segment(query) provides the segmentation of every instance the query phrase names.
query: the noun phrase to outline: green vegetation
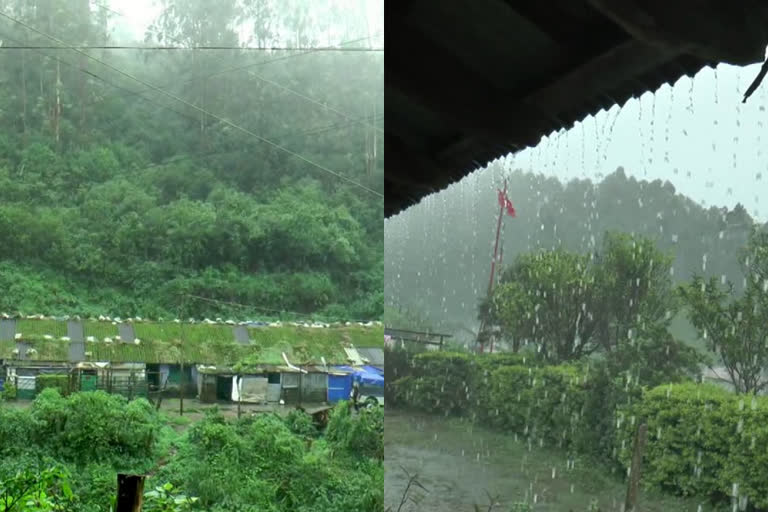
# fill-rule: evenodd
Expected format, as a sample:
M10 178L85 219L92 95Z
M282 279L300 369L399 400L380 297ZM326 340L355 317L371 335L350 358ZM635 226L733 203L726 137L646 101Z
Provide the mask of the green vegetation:
M763 477L768 471L768 458L762 456L768 444L764 426L768 418L768 397L734 394L709 384L682 383L643 388L619 379L612 383L592 383L594 369L579 365L525 365L506 356L430 353L416 355L412 362L413 374L394 383L398 404L421 411L467 418L481 425L521 437L523 442L536 446L556 447L567 452L569 457L580 457L625 472L629 465L633 440L640 422L646 422L649 434L645 456L644 481L647 488L657 488L682 496L703 496L716 502L727 503L733 493L733 484L738 484L737 496L749 496L752 504L758 507L768 506L766 481ZM458 394L454 375L464 375L470 384ZM622 395L622 400L596 405L608 392ZM487 372L491 360L497 368ZM595 442L596 431L603 442ZM459 394L471 398L457 400ZM612 425L608 430L601 422Z
M368 327L355 325L323 328L302 327L290 325L278 327L249 327L250 345L237 344L230 325L180 324L169 322L140 322L134 324L135 334L141 343L123 343L117 339L118 327L109 322L85 321L85 334L99 341L86 342L87 359L97 361L162 363L177 362L230 365L241 364L284 364L281 353L285 352L292 362L321 364L323 356L328 363L346 364L348 359L343 347L383 347L383 326L375 325ZM39 360L64 361L68 359L69 342L60 339L66 332L66 323L50 320L19 320L17 328L24 341L37 351L31 358ZM11 358L16 347L15 340L0 341L0 358ZM105 338L112 339L112 343L104 343Z
M4 495L20 503L0 510L21 512L64 510L107 512L115 496L117 472L149 473L145 510L178 512L183 510L280 512L354 510L383 511L383 412L378 408L355 415L345 402L336 407L324 432L317 429L308 415L295 411L283 419L271 413L230 421L214 410L179 433L164 422L163 417L143 399L131 401L101 392L82 392L64 398L54 389L45 389L28 410L0 405L0 504ZM33 508L25 508L31 492L46 498ZM58 506L63 499L69 504L69 509ZM35 482L32 490L27 489L25 482Z
M671 278L672 258L657 249L651 240L635 235L606 233L601 250L584 256L559 249L520 255L505 272L492 296L480 305L479 314L517 353L485 355L458 353L407 354L401 350L387 351L388 370L396 376L388 384L391 402L431 413L458 416L522 437L530 445L555 446L572 456L582 456L624 473L629 466L634 437L641 422L647 425L649 434L645 459L645 486L684 496L697 496L723 505L733 499L738 506L763 510L768 504L764 474L768 474L765 427L768 416L768 398L755 394L765 387L768 300L768 233L754 228L740 254L744 282L740 287L724 279L706 280L695 274L689 283L675 285ZM684 312L730 375L736 393L707 384L694 383L706 355L671 335L672 318Z
M184 305L185 317L312 314L340 320L381 318L383 310L383 135L383 52L272 52L265 49L282 46L308 48L346 43L357 47L375 44L365 39L365 3L342 7L336 2L224 0L214 5L204 0L164 0L145 41L150 45L214 46L235 47L255 44L266 51L157 52L98 51L91 56L187 101L185 105L69 50L34 49L2 52L0 70L0 260L0 311L88 316L101 314L174 318L181 308L181 296L187 294L254 306L246 310L212 302L191 301ZM111 45L111 27L126 20L97 2L60 0L0 0L0 11L38 30L79 46ZM1 26L3 46L49 47L56 44L39 33L4 19ZM262 140L221 122L224 118L259 136ZM251 29L254 41L240 35L242 28ZM122 40L116 43L133 46L146 42ZM213 115L201 114L192 104Z

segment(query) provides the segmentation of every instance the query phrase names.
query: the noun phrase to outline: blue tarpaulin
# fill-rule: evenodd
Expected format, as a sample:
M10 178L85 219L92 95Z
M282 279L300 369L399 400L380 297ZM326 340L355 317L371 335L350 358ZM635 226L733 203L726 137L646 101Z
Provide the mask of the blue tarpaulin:
M361 368L355 368L348 366L337 366L336 368L343 371L348 372L352 375L353 380L365 385L384 386L384 378L374 367L369 367L371 371L367 370L365 367Z
M370 373L375 373L383 376L384 373L383 370L377 367L368 365L366 365L362 368L366 371Z

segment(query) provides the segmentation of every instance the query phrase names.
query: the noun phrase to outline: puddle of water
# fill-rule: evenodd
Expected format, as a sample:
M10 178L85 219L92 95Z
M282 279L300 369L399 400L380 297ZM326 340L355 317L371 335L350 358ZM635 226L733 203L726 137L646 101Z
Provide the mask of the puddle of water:
M388 409L385 419L385 505L396 511L408 481L407 473L418 476L418 480L429 492L419 490L412 495L419 502L404 505L400 512L474 512L476 503L482 511L489 508L489 495L498 497L499 505L493 511L508 511L515 502L536 499L535 511L586 512L592 499L597 499L602 511L620 511L626 490L623 482L608 472L577 460L574 466L565 452L528 446L521 438L516 442L513 437L485 430L462 420L411 414ZM707 508L699 509L699 503L667 497L646 495L641 503L645 512L712 510Z

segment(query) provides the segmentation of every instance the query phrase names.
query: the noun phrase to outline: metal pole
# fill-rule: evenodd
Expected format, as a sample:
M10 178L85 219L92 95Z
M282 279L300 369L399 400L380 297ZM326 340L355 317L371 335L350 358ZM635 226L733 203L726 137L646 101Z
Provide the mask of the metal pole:
M497 227L494 250L489 281L489 284L487 296L490 298L493 286L493 282L495 273L497 256L498 254L499 242L504 211L504 205L500 205L500 209L497 223ZM479 350L482 354L484 350L483 343L485 342L480 342L481 337L486 323L483 320L478 331L477 341L479 342ZM503 193L506 198L507 187L507 183L505 178Z

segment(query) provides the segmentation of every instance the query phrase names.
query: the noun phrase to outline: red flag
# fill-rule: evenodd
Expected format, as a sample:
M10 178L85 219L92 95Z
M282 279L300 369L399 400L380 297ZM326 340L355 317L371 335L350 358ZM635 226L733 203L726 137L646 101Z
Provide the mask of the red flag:
M511 200L507 196L505 191L499 190L498 200L499 200L500 207L506 209L508 215L512 217L516 217L516 212L512 204Z

